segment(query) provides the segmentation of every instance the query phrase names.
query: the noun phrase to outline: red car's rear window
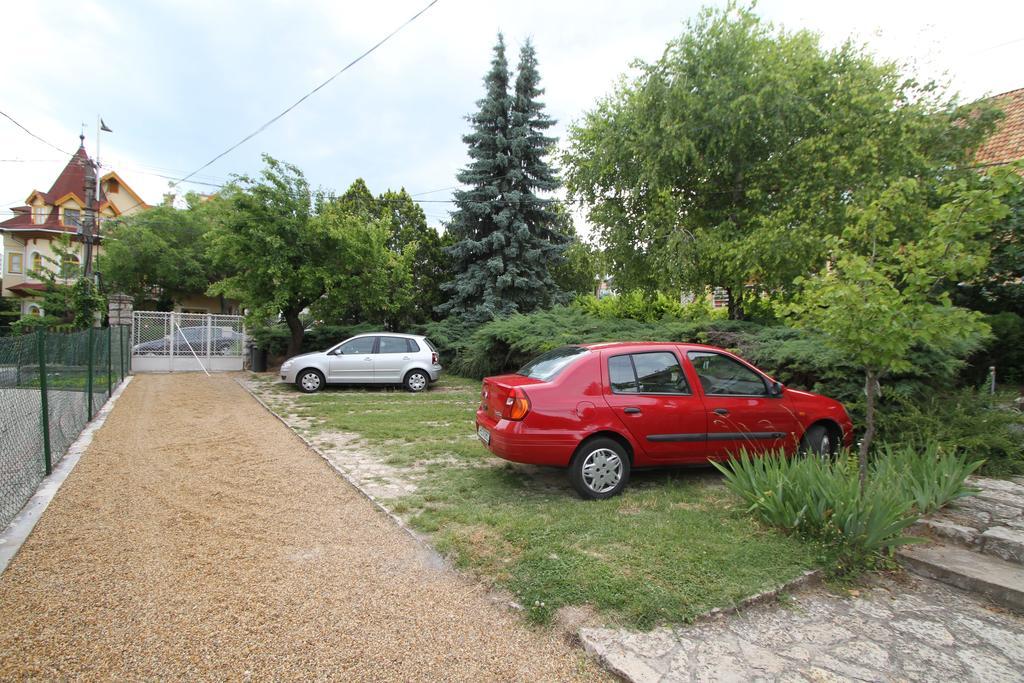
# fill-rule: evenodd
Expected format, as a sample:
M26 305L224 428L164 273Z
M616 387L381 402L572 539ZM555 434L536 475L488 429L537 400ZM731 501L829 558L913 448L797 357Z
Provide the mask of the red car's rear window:
M535 358L518 370L516 374L534 379L545 381L552 379L581 356L590 353L587 348L575 346L565 346L545 353Z

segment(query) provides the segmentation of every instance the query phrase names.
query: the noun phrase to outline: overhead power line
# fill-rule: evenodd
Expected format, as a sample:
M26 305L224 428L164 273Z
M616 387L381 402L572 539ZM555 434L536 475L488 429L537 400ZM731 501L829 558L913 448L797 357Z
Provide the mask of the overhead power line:
M336 78L376 50L395 35L417 19L436 4L439 0L432 0L430 3L370 48L361 54L312 90L304 95L294 103L262 125L257 129L189 174L172 184L176 185L187 180L196 174L214 163L257 135L290 112L307 99L330 83Z
M0 115L6 118L19 128L29 135L37 140L62 153L69 156L72 154L66 151L42 138L29 130L5 112L0 111Z

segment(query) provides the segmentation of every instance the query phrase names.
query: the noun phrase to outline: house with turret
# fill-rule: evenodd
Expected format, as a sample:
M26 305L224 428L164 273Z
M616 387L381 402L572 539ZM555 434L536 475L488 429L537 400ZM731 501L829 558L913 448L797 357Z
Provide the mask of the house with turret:
M3 238L2 288L0 296L17 300L23 316L43 314L40 303L40 293L47 286L33 274L45 269L57 271L71 278L85 258L85 239L78 234L86 207L85 188L86 167L91 162L84 147L84 136L78 149L47 191L33 190L28 194L24 205L12 208L13 217L0 222L0 232ZM94 260L102 248L104 221L148 209L149 205L112 170L99 177L100 194L97 209L99 225L93 253ZM71 250L64 262L55 266L53 262L57 259L53 241L66 234L71 240Z

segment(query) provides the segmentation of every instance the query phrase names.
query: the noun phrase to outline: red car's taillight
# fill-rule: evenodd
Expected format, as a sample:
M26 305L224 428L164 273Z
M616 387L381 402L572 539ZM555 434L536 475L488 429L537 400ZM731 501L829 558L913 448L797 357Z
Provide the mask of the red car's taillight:
M506 400L506 405L508 409L504 416L507 420L522 420L528 413L530 409L530 403L528 398L521 388L515 387Z
M432 364L435 365L439 364L439 356L437 352L432 352Z

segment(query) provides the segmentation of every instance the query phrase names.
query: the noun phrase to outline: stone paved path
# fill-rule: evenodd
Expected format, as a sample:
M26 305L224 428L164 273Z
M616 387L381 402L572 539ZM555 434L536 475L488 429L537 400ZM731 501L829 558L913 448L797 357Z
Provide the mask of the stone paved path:
M790 600L757 606L738 616L726 616L688 627L664 628L645 633L608 629L583 629L580 636L588 650L603 658L613 670L636 682L715 681L1020 681L1024 680L1024 618L998 609L964 592L929 580L902 574L896 578L878 578L857 597L840 597L820 588L804 591Z

